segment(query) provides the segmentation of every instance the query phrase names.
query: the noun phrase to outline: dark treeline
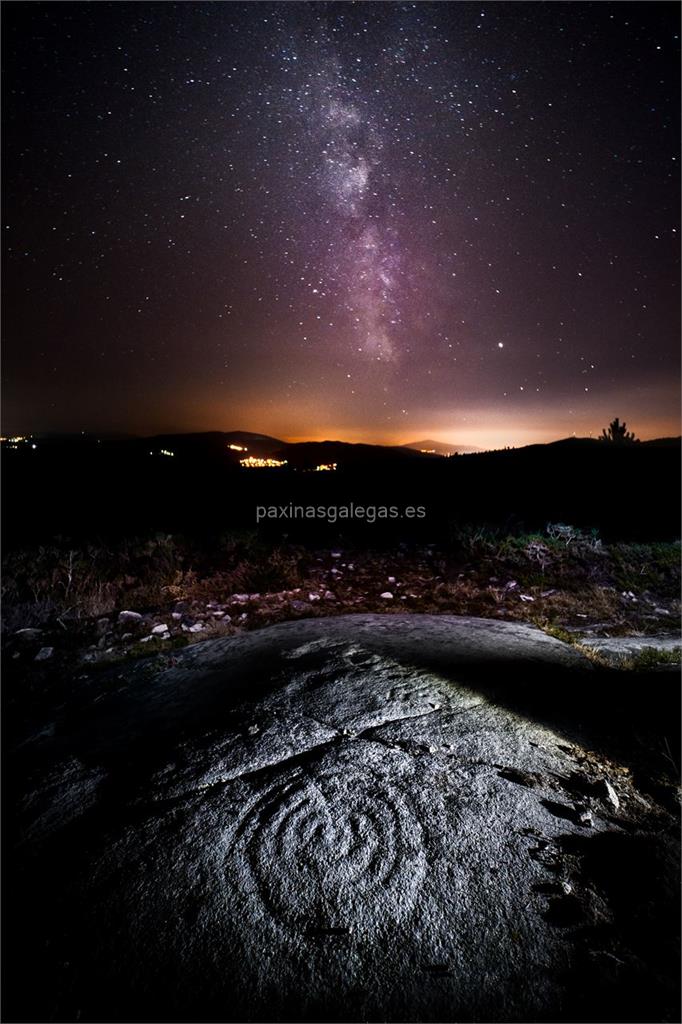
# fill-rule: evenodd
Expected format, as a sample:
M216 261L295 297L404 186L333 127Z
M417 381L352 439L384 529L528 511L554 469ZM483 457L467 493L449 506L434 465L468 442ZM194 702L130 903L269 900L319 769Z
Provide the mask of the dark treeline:
M341 513L335 523L309 517L265 519L257 526L266 536L327 542L342 537L380 545L398 540L441 543L463 524L486 524L514 532L544 530L548 522L569 524L584 530L595 530L603 540L670 540L680 536L680 439L624 445L579 439L517 449L440 458L402 449L334 444L286 446L274 453L289 460L283 468L249 469L239 466L238 453L227 450L221 434L193 437L101 442L51 441L4 451L3 527L6 545L41 542L55 536L118 536L150 530L202 533L256 527L256 506L343 507L353 504L367 508L421 506L427 511L423 518L343 519ZM336 471L308 472L316 462L337 461ZM159 454L164 443L173 444L173 457Z

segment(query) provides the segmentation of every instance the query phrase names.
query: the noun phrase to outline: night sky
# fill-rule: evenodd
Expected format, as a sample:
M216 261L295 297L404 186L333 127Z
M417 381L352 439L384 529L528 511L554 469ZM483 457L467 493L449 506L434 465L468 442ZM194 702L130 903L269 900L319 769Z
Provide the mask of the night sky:
M645 3L97 3L5 3L4 8L4 428L12 432L250 430L291 438L403 441L431 438L488 447L596 433L618 414L641 438L679 434L678 4Z

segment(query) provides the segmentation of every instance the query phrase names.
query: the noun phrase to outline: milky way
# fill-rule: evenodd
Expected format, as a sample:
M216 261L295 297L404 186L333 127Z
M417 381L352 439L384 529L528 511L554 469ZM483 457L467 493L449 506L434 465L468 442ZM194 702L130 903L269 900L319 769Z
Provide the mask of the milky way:
M679 389L677 11L668 4L366 3L14 4L5 7L5 412L10 430L73 429L124 430L243 428L299 437L335 436L387 440L429 436L496 445L594 432L620 414L643 436L676 432Z
M381 135L376 125L356 106L340 97L342 89L332 86L324 91L320 115L322 134L322 183L340 217L339 230L330 262L330 276L341 283L343 309L350 327L347 333L348 340L358 351L378 360L389 360L395 357L392 328L400 322L397 302L399 285L398 272L400 263L396 233L373 208L381 184L378 180L382 156Z

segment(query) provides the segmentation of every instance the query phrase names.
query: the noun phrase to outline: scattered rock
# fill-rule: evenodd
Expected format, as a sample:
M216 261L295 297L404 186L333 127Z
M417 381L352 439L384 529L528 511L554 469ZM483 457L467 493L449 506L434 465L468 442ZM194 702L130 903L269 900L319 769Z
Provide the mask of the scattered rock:
M167 624L158 624L153 627L151 631L151 636L157 636L162 635L169 632Z
M391 600L393 599L393 595L390 591L385 591L380 594L380 598L383 599L387 600Z
M538 773L526 771L515 767L503 767L498 773L499 777L529 788L534 788L542 783L542 777Z
M54 652L54 648L47 646L40 649L36 655L34 660L38 662L49 660L53 656Z
M140 622L143 618L142 614L135 611L128 610L124 610L119 613L118 618L119 624L130 624Z
M198 622L188 627L188 631L192 633L196 633L201 631L205 629L205 626L203 622Z
M316 602L320 600L320 596L318 593L312 592L313 593L309 593L308 597L310 602Z
M576 805L575 810L577 823L586 827L591 827L593 824L593 816L591 812L588 808L581 805Z
M608 804L612 807L614 811L618 811L620 807L620 800L614 788L609 782L608 780L602 780L595 785L595 792Z

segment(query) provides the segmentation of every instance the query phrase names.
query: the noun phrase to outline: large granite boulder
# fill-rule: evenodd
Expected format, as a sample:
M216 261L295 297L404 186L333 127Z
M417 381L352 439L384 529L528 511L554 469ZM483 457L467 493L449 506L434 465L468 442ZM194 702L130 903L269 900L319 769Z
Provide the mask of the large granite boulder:
M452 617L367 615L289 623L187 649L161 670L150 661L92 680L37 733L24 735L13 753L17 821L15 852L11 855L9 1007L13 1020L238 1021L248 1020L439 1021L667 1020L676 995L671 957L677 862L674 819L613 752L608 695L589 701L599 681L589 662L573 649L528 626Z

